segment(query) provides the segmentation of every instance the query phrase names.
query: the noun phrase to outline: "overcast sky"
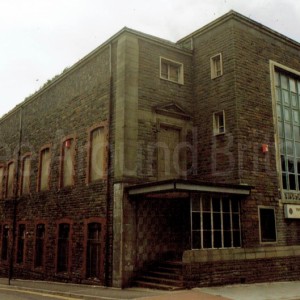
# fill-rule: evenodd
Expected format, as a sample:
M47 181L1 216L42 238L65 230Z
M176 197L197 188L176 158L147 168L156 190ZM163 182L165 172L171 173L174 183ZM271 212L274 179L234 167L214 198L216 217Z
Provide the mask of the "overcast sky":
M37 90L49 79L62 72L64 68L71 66L125 26L175 42L232 9L293 39L300 42L300 0L294 0L133 0L29 0L0 0L0 117Z

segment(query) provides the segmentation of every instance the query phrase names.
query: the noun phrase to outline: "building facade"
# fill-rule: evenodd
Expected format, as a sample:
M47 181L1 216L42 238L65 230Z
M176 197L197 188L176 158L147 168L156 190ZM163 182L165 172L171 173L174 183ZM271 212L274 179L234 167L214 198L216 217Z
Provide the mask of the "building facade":
M123 287L131 285L144 269L159 261L179 261L182 268L181 282L187 287L219 284L299 279L300 272L300 44L231 10L231 12L175 43L125 28L69 69L42 88L0 119L0 275L22 278L42 279Z

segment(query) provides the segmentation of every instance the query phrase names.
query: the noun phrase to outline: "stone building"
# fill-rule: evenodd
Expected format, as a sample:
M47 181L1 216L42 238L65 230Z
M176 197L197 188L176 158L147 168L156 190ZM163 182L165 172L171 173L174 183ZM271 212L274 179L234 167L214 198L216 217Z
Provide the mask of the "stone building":
M99 284L120 287L136 284L147 286L201 286L217 284L299 279L300 263L300 44L231 10L229 13L175 43L125 28L19 105L0 119L0 272L1 276Z

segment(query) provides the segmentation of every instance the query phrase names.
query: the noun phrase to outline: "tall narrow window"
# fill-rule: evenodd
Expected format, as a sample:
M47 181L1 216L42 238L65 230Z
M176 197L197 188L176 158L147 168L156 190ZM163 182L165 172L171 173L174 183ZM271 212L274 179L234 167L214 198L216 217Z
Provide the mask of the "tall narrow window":
M276 242L276 227L275 214L275 210L272 208L266 208L262 207L260 208L259 208L260 228L260 232L261 242Z
M105 132L104 127L100 127L95 129L91 132L90 143L90 155L89 176L89 180L92 181L98 180L103 178L104 174L104 157L106 144L105 141Z
M25 195L30 193L30 180L31 162L31 157L28 155L24 157L22 161L22 165L21 182L21 195Z
M0 166L0 199L3 199L3 192L4 176L4 167L2 166Z
M14 195L14 180L15 166L14 162L10 162L8 165L7 170L7 176L6 193L6 197L9 198L13 197Z
M86 269L87 275L86 273L87 278L99 278L100 276L100 269L101 247L101 224L99 223L92 223L88 224L88 233L87 231L88 236L87 245Z
M220 111L213 114L213 129L214 135L224 134L225 132L225 113L224 111Z
M4 262L5 261L8 259L8 247L9 231L9 227L7 224L3 226L2 237L2 243L1 254L1 258Z
M211 70L211 79L213 79L223 75L222 54L218 54L210 58Z
M239 201L231 199L227 197L218 197L207 195L194 195L191 200L192 239L192 249L211 248L222 248L239 247L241 246L240 227L240 216Z
M41 191L50 189L49 188L49 184L50 166L50 148L46 148L42 150L40 154L40 160L39 185L39 190Z
M17 257L16 262L20 264L23 263L24 259L25 240L26 228L25 224L19 224L18 228L17 245Z
M58 240L57 261L57 271L60 272L66 272L68 271L69 263L69 247L70 229L70 225L66 223L61 223L63 224L59 224Z
M38 224L36 227L36 232L35 251L35 267L42 267L44 264L44 254L45 236L45 224Z
M61 177L61 187L65 187L73 185L74 169L74 154L75 146L74 139L70 138L70 139L65 140L62 147L62 156Z
M278 72L275 73L276 100L277 110L277 123L280 142L279 149L281 157L282 185L284 190L300 191L300 109L299 105L300 99L300 78L297 78L283 72Z

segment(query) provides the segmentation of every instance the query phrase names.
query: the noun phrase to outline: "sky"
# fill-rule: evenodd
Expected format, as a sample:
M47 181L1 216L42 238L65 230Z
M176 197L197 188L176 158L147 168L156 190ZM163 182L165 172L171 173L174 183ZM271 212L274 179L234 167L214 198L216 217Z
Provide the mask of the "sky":
M27 97L39 89L44 83L75 63L111 37L125 26L149 34L175 42L226 13L232 9L288 37L300 42L300 0L294 0L145 0L49 0L0 0L0 117L20 103Z

